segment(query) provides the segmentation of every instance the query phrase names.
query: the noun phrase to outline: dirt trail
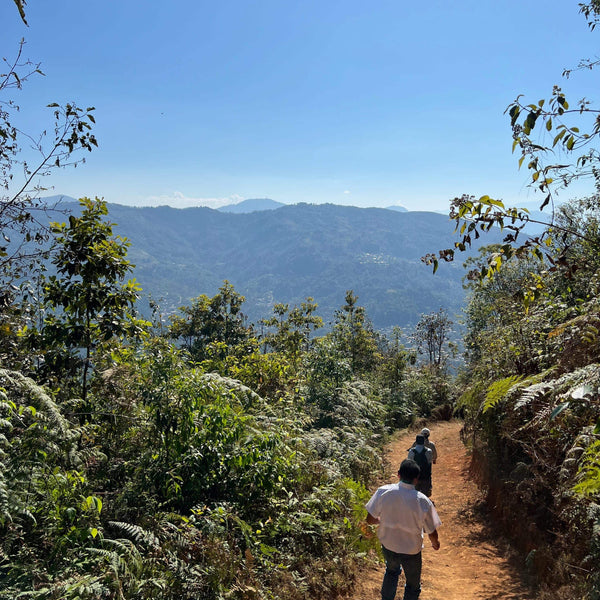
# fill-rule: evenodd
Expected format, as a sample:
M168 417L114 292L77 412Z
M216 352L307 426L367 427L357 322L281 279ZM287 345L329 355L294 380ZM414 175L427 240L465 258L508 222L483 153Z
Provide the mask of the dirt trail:
M433 468L433 499L443 524L439 529L441 549L435 553L425 535L425 547L423 551L423 571L421 600L534 600L535 596L523 583L522 574L512 565L501 544L495 540L485 520L485 513L476 509L481 499L477 486L468 478L466 450L458 437L462 424L458 422L446 422L431 425L431 440L437 444L439 458ZM352 600L379 600L384 567L382 563L378 568L367 569L362 573ZM416 433L412 432L401 435L390 444L386 452L391 472L396 473L399 464L407 456L407 449L413 442ZM402 576L396 598L401 600L404 582ZM395 475L386 482L398 482Z

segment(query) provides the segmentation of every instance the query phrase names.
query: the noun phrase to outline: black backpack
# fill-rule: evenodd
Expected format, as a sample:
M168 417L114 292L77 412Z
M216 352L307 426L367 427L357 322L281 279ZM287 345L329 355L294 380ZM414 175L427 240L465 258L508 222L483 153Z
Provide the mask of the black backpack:
M412 448L412 453L415 461L420 468L420 473L419 480L430 479L432 470L431 465L427 457L426 448L424 448L420 453L416 448Z

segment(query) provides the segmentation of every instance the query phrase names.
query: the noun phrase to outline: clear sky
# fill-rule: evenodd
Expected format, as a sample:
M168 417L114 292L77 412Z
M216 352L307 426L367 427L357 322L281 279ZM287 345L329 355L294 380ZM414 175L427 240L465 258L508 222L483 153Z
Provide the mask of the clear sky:
M12 0L0 0L0 55L11 59L21 38L26 38L25 57L40 63L45 74L10 95L21 107L19 126L33 134L51 125L49 102L69 102L96 107L98 149L88 156L86 165L62 171L44 182L56 193L104 197L109 202L139 205L221 205L247 198L270 198L284 203L307 202L377 206L402 205L412 210L447 210L448 199L465 193L497 197L511 203L538 200L527 186L527 171L519 171L505 108L520 92L531 102L548 96L557 82L573 101L598 91L596 72L578 72L567 81L561 78L562 69L576 66L580 59L598 57L599 30L591 33L574 0L431 0L427 2L344 0L243 0L117 1L27 0L28 28L22 23Z

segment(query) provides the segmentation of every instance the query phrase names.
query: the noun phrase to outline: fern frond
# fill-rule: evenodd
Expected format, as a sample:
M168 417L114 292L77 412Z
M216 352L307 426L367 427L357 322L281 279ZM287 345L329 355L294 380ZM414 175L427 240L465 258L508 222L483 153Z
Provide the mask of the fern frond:
M578 481L573 488L575 492L584 496L592 496L600 493L600 440L596 440L586 449L581 462L577 476Z
M89 548L88 551L92 554L104 557L109 566L111 571L116 579L127 578L131 578L135 579L143 571L143 559L135 545L130 540L124 539L115 540L106 538L102 540L103 548Z
M547 382L539 383L522 388L519 398L515 404L515 409L517 410L526 406L543 396L549 391L552 390L552 384Z
M50 422L60 429L62 433L67 434L70 427L69 423L62 415L57 405L45 391L32 380L17 372L4 369L0 369L0 381L4 387L9 386L20 391L30 402L37 410L43 410Z
M153 533L148 531L137 525L125 522L111 521L108 523L114 527L125 533L137 543L144 543L151 547L156 548L160 547L160 541Z
M485 400L482 407L482 412L485 413L490 409L495 407L507 394L512 388L523 380L523 375L515 376L510 376L494 382L488 387Z
M49 598L59 598L62 600L92 600L92 599L109 597L110 591L106 586L102 584L102 578L96 575L78 575L70 578L65 581L60 581L49 586L40 587L34 591L23 592L17 595L16 599L23 600L27 598L34 599L45 600Z

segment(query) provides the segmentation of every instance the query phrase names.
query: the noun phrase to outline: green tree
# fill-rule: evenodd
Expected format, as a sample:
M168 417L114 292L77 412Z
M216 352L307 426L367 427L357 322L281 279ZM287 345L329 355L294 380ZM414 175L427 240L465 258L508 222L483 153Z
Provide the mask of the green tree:
M386 339L378 369L378 381L383 387L391 389L396 389L404 378L406 370L408 366L415 363L416 358L415 353L408 350L400 341L402 333L399 327L394 327L392 334L392 340Z
M246 317L241 311L245 298L235 290L233 285L226 280L220 288L217 294L211 298L203 294L193 299L191 305L179 308L181 315L174 315L171 319L169 334L173 339L181 341L182 345L190 354L194 361L200 361L215 357L215 353L221 357L226 356L252 337L252 328L246 325Z
M445 310L441 308L436 312L422 315L415 328L415 332L414 336L419 353L426 355L429 366L434 367L439 369L443 366L445 357L445 348L450 340L449 336L453 322L449 318Z
M349 289L345 296L345 304L335 312L335 321L332 332L332 337L342 356L346 356L350 362L352 372L356 374L372 371L375 367L379 358L377 337L363 307L357 304L359 298Z
M65 365L71 373L81 371L81 393L84 407L87 401L88 379L94 351L101 345L109 342L114 338L142 336L147 323L135 317L133 310L141 288L133 279L124 281L134 268L126 258L129 243L126 239L113 235L113 224L104 220L108 210L105 201L82 198L80 202L82 209L80 216L70 215L68 223L51 223L52 230L56 237L52 260L57 274L47 277L44 289L45 306L48 311L44 323L42 334L43 342L48 351L45 357L50 366Z
M542 354L538 351L544 347L543 340L547 332L541 321L539 311L533 306L526 316L523 309L523 291L537 284L543 265L536 260L520 260L509 263L491 278L467 278L465 285L468 291L466 310L466 329L464 337L464 354L467 371L470 377L481 377L487 381L513 374L531 373L539 367ZM464 265L468 268L478 269L487 262L488 256L498 251L497 244L481 248L477 257L470 258Z
M267 344L276 351L284 354L295 360L304 352L308 351L310 347L310 336L313 331L323 326L322 318L315 314L318 305L311 296L299 305L290 309L289 304L279 303L274 305L272 317L261 321L264 325L275 329L273 333L266 334L264 338Z

